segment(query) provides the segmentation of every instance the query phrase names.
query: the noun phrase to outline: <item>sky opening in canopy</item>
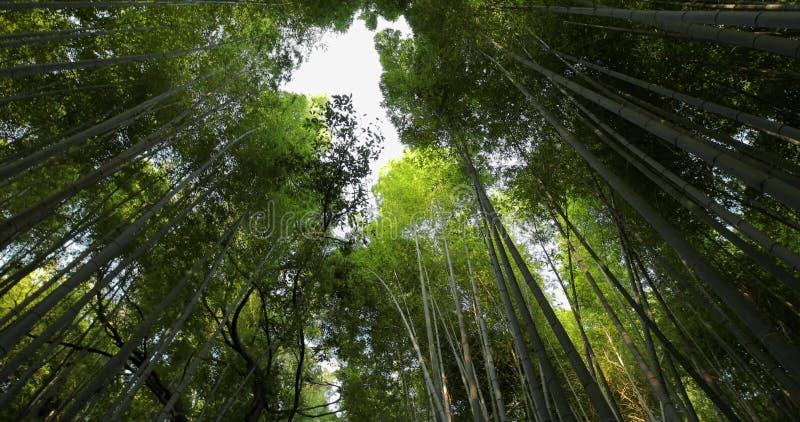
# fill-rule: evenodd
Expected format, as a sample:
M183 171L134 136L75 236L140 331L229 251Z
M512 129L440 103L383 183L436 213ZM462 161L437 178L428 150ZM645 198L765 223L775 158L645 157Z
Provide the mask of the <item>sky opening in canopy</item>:
M394 23L379 17L377 29L371 32L362 20L355 20L345 33L327 32L318 45L295 72L291 80L282 87L283 90L310 95L331 95L352 94L355 108L359 114L364 114L362 122L375 122L385 138L382 151L378 159L371 164L370 186L377 182L379 170L388 164L390 160L401 158L404 146L399 141L397 130L388 120L382 104L383 98L379 85L382 70L373 39L376 33L385 29L395 29L408 36L412 31L402 16ZM334 359L320 363L327 371L335 371L340 364ZM332 406L331 410L337 410L338 406Z
M382 104L383 96L379 87L380 77L382 72L378 54L374 46L374 37L377 32L386 29L395 29L408 36L412 32L404 18L400 17L397 21L391 22L379 17L376 31L370 31L362 20L356 19L345 33L330 32L323 35L318 47L314 49L293 75L292 80L282 87L283 90L310 95L330 95L352 94L355 108L359 114L364 114L363 122L376 122L385 138L384 147L379 159L371 164L370 185L376 183L379 170L391 160L402 156L403 147L399 140L396 128L389 122Z

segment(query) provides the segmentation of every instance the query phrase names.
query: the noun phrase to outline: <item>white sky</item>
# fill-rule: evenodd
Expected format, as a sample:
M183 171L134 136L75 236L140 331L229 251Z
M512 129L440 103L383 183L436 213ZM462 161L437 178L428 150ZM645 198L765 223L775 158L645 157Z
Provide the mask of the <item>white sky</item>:
M321 45L310 54L294 74L292 80L281 88L286 91L313 95L326 94L324 95L352 94L355 110L360 115L365 113L364 122L373 122L378 118L379 127L385 138L384 147L379 159L371 165L372 174L367 184L371 185L377 181L378 171L392 159L401 157L403 149L394 126L389 122L381 105L383 98L379 88L381 69L378 54L374 47L373 37L378 31L389 28L399 30L407 35L411 35L411 30L403 17L394 22L389 22L379 17L377 31L368 31L362 20L356 19L346 33L327 33L322 37Z

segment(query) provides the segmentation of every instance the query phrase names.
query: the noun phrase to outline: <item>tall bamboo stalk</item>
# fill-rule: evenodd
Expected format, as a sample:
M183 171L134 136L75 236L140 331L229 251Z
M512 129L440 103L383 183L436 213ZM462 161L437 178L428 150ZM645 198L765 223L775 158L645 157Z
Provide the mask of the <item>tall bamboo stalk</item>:
M424 318L428 343L429 361L431 366L433 387L432 394L436 395L438 400L442 405L444 419L441 421L447 421L448 412L444 405L445 401L443 394L443 388L441 382L441 370L439 366L439 359L436 350L436 344L434 339L433 326L433 322L430 309L422 261L422 257L417 237L415 235L415 245L417 257L421 292L421 296L423 304Z
M483 205L488 218L496 228L510 252L525 280L532 292L539 306L557 338L562 349L568 358L572 367L582 384L601 420L606 421L616 420L614 413L610 408L597 383L591 376L576 349L540 288L531 275L525 263L505 230L486 195L470 157L462 147L461 157L473 182L479 201L483 201Z
M710 101L705 100L686 94L612 70L602 66L561 53L567 59L601 73L668 98L680 101L698 108L747 125L779 138L783 139L796 145L800 145L800 129L793 127L781 122L770 120Z
M485 410L485 406L481 407L482 403L478 399L478 379L476 375L472 370L473 366L473 360L464 318L461 306L461 298L456 287L455 274L453 267L446 233L442 233L442 237L443 241L450 279L450 285L452 297L455 305L455 310L460 334L461 348L465 370L465 375L467 382L468 397L475 421L482 421L488 419Z
M778 28L798 28L800 20L796 17L799 12L764 11L758 12L714 11L700 11L690 12L639 10L602 8L588 8L553 6L505 6L506 8L515 9L539 10L562 14L609 17L629 20L649 25L696 40L731 44L739 47L755 49L792 58L800 58L800 41L776 36L733 30L710 25L722 25L726 24Z
M131 63L144 62L181 56L213 50L226 46L252 40L242 39L229 41L198 47L158 53L153 53L114 57L105 59L92 59L69 62L31 64L6 68L0 68L0 78L15 78L39 74L55 72L62 72L72 70L80 70Z
M497 422L506 422L505 406L501 390L499 383L489 340L488 331L481 306L480 300L478 294L477 286L473 271L467 239L465 234L464 239L465 254L470 281L472 289L474 308L475 306L475 315L478 322L478 326L483 348L484 359L488 377L492 386L492 397L495 404Z
M533 97L512 75L495 60L489 57L495 64L558 133L566 141L578 152L581 157L651 224L656 231L679 253L697 274L709 284L719 296L728 302L739 317L774 355L788 369L794 365L789 357L793 354L794 347L781 338L774 326L769 322L732 286L724 280L717 270L710 266L702 256L667 222L644 200L620 179L606 168L572 133L568 131L545 109ZM709 396L726 415L729 419L737 420L738 418L723 401L721 401L713 390L705 390ZM684 366L687 371L694 371L688 363ZM652 326L655 332L659 332L656 326Z
M539 397L540 406L535 409L537 413L537 418L542 416L547 420L547 416L544 412L543 395L534 370L532 361L522 334L522 330L513 305L509 295L504 276L502 272L486 218L484 210L480 206L482 217L482 233L493 273L504 310L510 326L513 340L524 375L523 381L527 381L525 385L529 391L531 397Z
M670 126L639 111L626 106L584 87L545 68L537 63L523 57L510 51L498 43L494 43L495 47L509 57L527 67L540 73L555 83L561 85L580 96L627 120L669 143L697 156L712 165L738 178L748 185L761 192L767 193L794 209L800 210L800 188L775 178L744 162L731 152L721 151L706 143L693 137L687 136Z
M86 264L67 280L59 285L55 290L25 313L17 318L12 325L0 331L0 356L6 356L30 329L69 294L93 274L99 267L113 258L131 241L148 220L169 203L169 201L204 172L222 155L246 137L259 129L251 129L223 146L202 165L185 177L155 204L126 228L117 238L99 252ZM66 318L63 323L71 321L75 314L89 299L91 291L77 302L69 312L65 312L60 319ZM92 291L102 288L103 284L96 284ZM55 330L59 325L53 324L48 329Z

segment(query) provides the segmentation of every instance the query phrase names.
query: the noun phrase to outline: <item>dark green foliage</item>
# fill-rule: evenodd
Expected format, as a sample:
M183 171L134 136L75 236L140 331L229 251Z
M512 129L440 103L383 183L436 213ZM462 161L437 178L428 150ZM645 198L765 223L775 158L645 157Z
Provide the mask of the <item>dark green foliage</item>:
M796 29L724 26L744 38L769 30L755 45L734 47L641 21L512 2L402 0L294 2L230 1L11 3L0 14L0 394L0 419L176 420L485 420L532 420L534 415L593 420L613 410L621 420L708 419L776 420L800 413L800 368L796 360L800 282L799 140L800 68L797 61L757 49L774 37L797 40ZM383 68L381 84L389 117L410 150L383 170L374 191L378 214L369 216L369 164L379 153L384 136L361 119L350 95L315 98L278 91L323 30L345 31L355 18L375 29L379 16L391 20L402 16L412 25L413 37L388 29L374 38ZM751 4L632 2L622 0L604 6L632 9L726 10L726 15L758 6ZM693 106L612 75L611 70L701 100ZM520 281L522 299L505 308L498 282ZM509 268L492 263L487 248L509 255ZM744 112L726 118L715 104ZM514 321L522 324L522 337L512 337ZM493 208L504 219L485 221Z

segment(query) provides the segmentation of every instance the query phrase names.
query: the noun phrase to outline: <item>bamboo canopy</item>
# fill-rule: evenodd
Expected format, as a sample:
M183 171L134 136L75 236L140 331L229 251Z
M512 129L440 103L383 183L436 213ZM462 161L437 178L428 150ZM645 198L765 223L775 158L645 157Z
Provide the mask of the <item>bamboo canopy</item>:
M305 2L227 0L111 1L11 1L0 4L0 380L0 420L295 420L566 421L793 420L800 410L800 265L800 6L789 2L617 1L611 3L364 0ZM281 89L325 35L363 24L372 31L381 66L382 107L407 151L369 179L385 138L352 95L311 96ZM402 17L412 31L374 30ZM365 65L341 60L339 72Z

